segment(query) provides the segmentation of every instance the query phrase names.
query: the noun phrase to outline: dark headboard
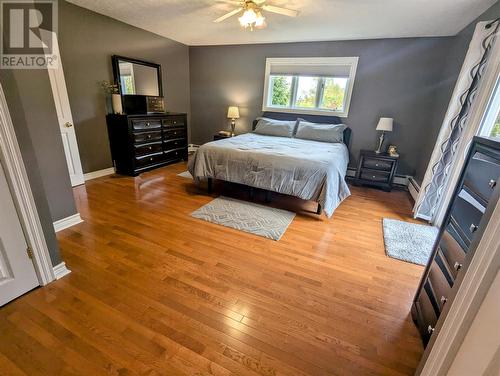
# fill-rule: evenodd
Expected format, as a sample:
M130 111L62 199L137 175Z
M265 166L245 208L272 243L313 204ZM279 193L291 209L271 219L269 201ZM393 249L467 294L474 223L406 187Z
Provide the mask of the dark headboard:
M297 118L301 118L309 122L317 123L336 124L343 124L340 118L336 116L311 115L301 114L286 113L276 112L264 112L261 117L266 117L271 119L280 120L296 120ZM344 131L343 138L344 138L344 142L349 149L351 134L351 130L348 126ZM255 130L256 125L259 120L254 120L252 126L252 130Z

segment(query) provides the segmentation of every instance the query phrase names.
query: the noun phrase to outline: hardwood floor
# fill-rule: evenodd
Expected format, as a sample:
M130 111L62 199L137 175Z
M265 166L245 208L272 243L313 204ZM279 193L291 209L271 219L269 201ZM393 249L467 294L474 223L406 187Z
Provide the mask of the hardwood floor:
M73 273L45 287L34 290L0 309L0 375L100 375L105 374L128 375L408 375L413 374L423 350L419 336L409 314L411 302L423 267L388 258L384 252L381 223L383 217L411 220L411 203L407 192L395 191L388 193L368 188L352 187L352 195L337 209L332 219L315 215L315 204L274 195L272 205L300 211L281 240L277 242L191 218L188 214L213 199L189 180L175 175L187 168L182 162L135 178L113 176L93 180L74 190L78 208L85 222L58 233L62 256ZM214 195L246 195L243 191L216 183Z

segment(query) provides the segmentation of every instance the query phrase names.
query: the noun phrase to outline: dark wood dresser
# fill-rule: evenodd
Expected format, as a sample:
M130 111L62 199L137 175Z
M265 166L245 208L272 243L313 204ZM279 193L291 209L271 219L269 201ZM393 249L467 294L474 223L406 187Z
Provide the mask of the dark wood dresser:
M422 278L411 309L412 317L418 328L423 339L424 345L432 345L433 339L439 331L466 271L472 259L483 232L497 203L500 193L500 142L491 139L475 137L459 180L456 187L429 261Z
M370 185L382 188L389 192L392 188L393 182L398 163L398 157L391 156L387 153L380 153L378 155L375 151L369 150L361 150L360 153L358 167L356 172L356 176L353 182L358 185Z
M182 113L168 113L164 114L144 115L119 115L111 114L106 117L113 162L117 173L126 175L135 176L142 172L182 160L187 160L188 155L187 142L187 115Z

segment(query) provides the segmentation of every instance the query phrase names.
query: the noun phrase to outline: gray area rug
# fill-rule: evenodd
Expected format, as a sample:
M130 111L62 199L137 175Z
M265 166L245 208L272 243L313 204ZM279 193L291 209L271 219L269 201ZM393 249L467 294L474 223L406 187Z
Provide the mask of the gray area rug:
M267 238L275 240L279 240L285 232L289 225L295 217L295 213L284 210L269 207L253 203L238 200L221 196L213 200L199 209L193 212L190 216L200 219Z
M193 178L190 172L189 171L185 171L176 175L184 178L193 179Z
M402 221L393 219L383 218L383 225L384 239L386 252L389 257L416 264L425 265L429 258L433 248L434 243L438 233L438 228L432 226L412 223Z

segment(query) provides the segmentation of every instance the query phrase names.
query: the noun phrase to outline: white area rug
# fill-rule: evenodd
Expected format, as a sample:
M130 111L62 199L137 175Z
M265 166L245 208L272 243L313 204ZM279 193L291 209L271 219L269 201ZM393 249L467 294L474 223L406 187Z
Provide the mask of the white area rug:
M423 265L427 264L429 258L438 233L438 228L428 225L416 224L393 219L383 218L383 224L384 240L386 252L389 257L412 263Z
M185 171L176 175L184 178L193 179L193 178L190 172L189 171Z
M193 217L260 236L278 241L279 240L295 217L295 213L288 211L269 207L253 203L238 200L221 196L213 200L191 214Z

